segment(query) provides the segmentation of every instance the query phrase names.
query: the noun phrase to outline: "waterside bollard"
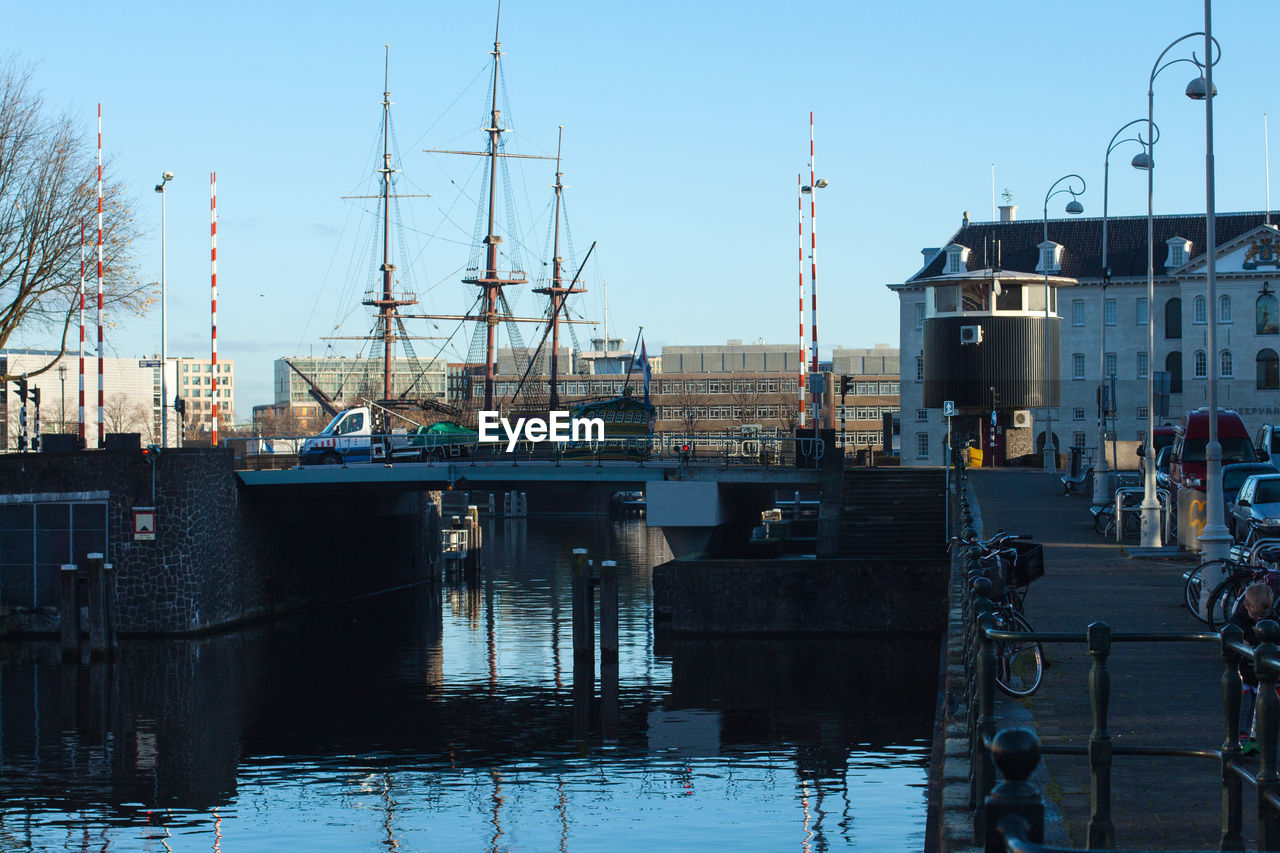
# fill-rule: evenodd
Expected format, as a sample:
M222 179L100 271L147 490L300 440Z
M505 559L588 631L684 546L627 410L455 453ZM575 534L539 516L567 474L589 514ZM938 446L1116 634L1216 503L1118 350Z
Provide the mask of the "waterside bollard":
M59 604L61 653L63 660L74 659L77 655L80 632L79 609L76 598L76 579L78 568L75 564L63 564L60 569L59 580L60 600Z
M107 647L106 632L106 615L107 609L104 579L104 556L99 553L92 553L87 556L88 582L89 647L91 657L105 657Z
M617 661L619 652L619 613L617 565L615 561L608 560L600 562L600 615L599 620L601 661Z
M579 548L573 550L573 570L571 596L572 600L572 631L574 656L594 660L594 615L591 566L587 559L587 549Z
M1015 835L1021 840L1044 843L1044 804L1034 786L1028 780L1040 760L1040 744L1035 734L1027 729L1014 728L1002 730L992 739L990 751L1003 779L984 799L984 821L979 839L987 853L1006 853L1006 836Z
M1222 831L1220 850L1243 850L1243 781L1233 767L1241 762L1242 752L1239 740L1242 697L1242 679L1239 673L1240 654L1233 649L1233 644L1243 644L1243 631L1239 626L1229 623L1222 628L1219 639L1224 666L1221 682L1226 737L1221 751L1220 768L1223 790Z
M1088 753L1092 778L1091 813L1087 830L1089 849L1110 849L1115 847L1115 832L1111 817L1111 790L1112 744L1107 728L1110 691L1110 675L1106 665L1111 646L1111 628L1104 623L1096 622L1089 625L1087 631L1088 652L1092 660L1089 682L1093 726L1088 743Z

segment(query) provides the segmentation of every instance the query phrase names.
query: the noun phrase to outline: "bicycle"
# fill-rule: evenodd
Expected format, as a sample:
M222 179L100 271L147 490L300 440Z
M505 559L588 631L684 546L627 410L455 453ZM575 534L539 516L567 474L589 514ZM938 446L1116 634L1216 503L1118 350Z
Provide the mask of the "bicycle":
M1219 581L1218 586L1238 577L1252 582L1257 568L1269 562L1280 560L1280 550L1273 547L1259 548L1237 543L1232 546L1227 558L1204 561L1195 567L1184 572L1184 602L1196 619L1203 623L1208 623L1209 619L1200 613L1200 599L1203 586L1203 577L1205 570L1211 568L1220 570L1225 577L1223 581ZM1211 603L1215 600L1213 592L1209 598ZM1230 618L1230 613L1226 613L1226 618Z
M1027 551L1028 557L1020 558L1017 547L1004 547L1017 540L1025 540L1031 537L1008 534L1001 531L986 540L952 539L980 547L980 563L997 571L988 573L993 579L992 604L995 630L1031 634L1035 630L1022 612L1031 581L1043 574L1042 552L1038 548ZM994 640L996 667L995 679L997 687L1009 696L1020 697L1031 695L1041 684L1044 666L1044 649L1035 639Z

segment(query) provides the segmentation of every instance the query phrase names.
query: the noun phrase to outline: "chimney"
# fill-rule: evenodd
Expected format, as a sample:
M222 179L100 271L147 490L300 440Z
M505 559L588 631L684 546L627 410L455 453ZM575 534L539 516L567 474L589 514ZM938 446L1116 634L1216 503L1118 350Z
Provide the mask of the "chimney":
M1007 205L999 205L1000 221L1003 222L1012 222L1016 220L1017 205L1009 204Z
M925 247L920 250L926 264L930 262L933 258L937 256L941 249L940 247Z
M969 213L967 210L963 212L962 227L967 227L970 223Z

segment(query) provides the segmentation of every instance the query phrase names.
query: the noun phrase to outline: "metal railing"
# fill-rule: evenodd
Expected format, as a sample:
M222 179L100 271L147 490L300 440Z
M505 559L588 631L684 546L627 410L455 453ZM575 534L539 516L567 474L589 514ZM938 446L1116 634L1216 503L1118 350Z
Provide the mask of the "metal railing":
M726 432L689 434L663 433L578 442L520 441L509 451L507 442L486 442L449 436L433 442L432 437L401 434L369 436L370 446L382 449L359 462L425 462L507 463L514 465L530 461L551 461L557 463L600 464L608 460L628 461L643 465L647 462L675 462L691 465L738 465L794 467L798 458L816 468L824 457L827 449L822 437L762 436ZM225 444L234 450L237 468L282 467L264 463L267 458L287 459L288 467L299 461L298 456L308 436L260 436L225 439Z
M1276 691L1280 670L1280 624L1269 620L1260 621L1255 630L1259 643L1252 648L1244 643L1241 628L1229 624L1220 632L1115 632L1106 623L1094 622L1082 633L1004 631L997 628L991 596L993 583L981 561L979 547L971 546L963 555L967 595L963 596L964 658L967 713L965 723L970 763L970 806L974 815L974 841L988 851L1035 853L1076 849L1044 846L1044 802L1029 779L1043 754L1087 756L1090 764L1091 809L1087 829L1087 849L1113 849L1115 843L1111 782L1113 756L1156 756L1206 758L1219 762L1222 793L1220 850L1243 850L1243 784L1252 784L1256 794L1258 850L1280 850L1280 777L1276 749L1280 739L1280 698ZM1108 730L1111 684L1108 663L1114 643L1166 643L1216 643L1224 663L1222 677L1215 685L1222 697L1224 740L1220 748L1115 746ZM1091 663L1088 679L1092 727L1086 743L1043 747L1034 733L1018 727L999 731L995 705L997 644L1006 642L1086 644ZM1238 667L1245 659L1253 663L1258 682L1255 712L1259 766L1256 774L1243 766L1240 739L1242 682ZM961 471L960 508L964 539L975 539L974 515L963 486L964 475Z

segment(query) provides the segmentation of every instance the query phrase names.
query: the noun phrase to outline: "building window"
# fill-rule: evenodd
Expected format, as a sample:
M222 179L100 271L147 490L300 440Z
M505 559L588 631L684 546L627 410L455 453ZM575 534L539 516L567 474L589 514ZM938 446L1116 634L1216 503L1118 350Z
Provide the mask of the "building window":
M1147 377L1149 370L1149 360L1147 351L1139 351L1137 354L1137 378L1141 379Z
M1220 378L1233 378L1233 361L1231 352L1228 350L1222 350L1220 354Z
M1257 382L1256 387L1260 390L1280 390L1280 359L1275 350L1264 348L1258 354L1256 358Z
M923 459L927 459L929 455L929 437L927 433L917 433L917 458Z
M1084 448L1086 445L1086 433L1077 431L1073 433L1073 446L1077 448Z
M1165 365L1165 370L1169 373L1170 379L1170 393L1182 393L1182 355L1180 351L1174 351L1167 354Z
M1203 296L1196 296L1193 301L1193 323L1198 324L1203 324L1207 322L1207 299Z
M1149 320L1148 301L1146 297L1139 297L1136 301L1136 309L1137 325L1144 326L1148 324Z
M1256 317L1256 335L1272 335L1280 332L1280 327L1277 308L1278 304L1276 296L1267 290L1267 283L1264 282L1263 293L1257 298L1255 311Z
M1196 350L1194 357L1194 378L1199 379L1207 378L1207 357L1205 352L1201 350Z
M1073 408L1073 420L1077 421L1081 421L1085 420L1086 412L1085 408Z
M1111 352L1105 353L1104 360L1105 373L1108 377L1117 375L1117 357L1116 353Z
M1085 357L1083 353L1075 353L1072 357L1072 378L1076 380L1080 380L1085 378Z
M924 373L923 359L922 356L917 356L915 360L916 364L916 381L919 382L923 381Z
M918 409L916 413L916 422L927 422L928 418L928 413L927 409Z
M1174 267L1181 266L1184 262L1184 246L1175 244L1170 247L1169 266Z
M948 260L947 273L951 274L960 273L960 261L961 259L960 252L956 251L948 252Z
M1105 325L1110 326L1116 325L1116 300L1113 298L1107 298L1104 304L1104 321Z
M915 306L915 328L920 331L922 328L925 315L925 307L924 303L917 303Z
M1165 307L1165 335L1166 339L1181 339L1181 299L1176 297L1168 300Z
M1231 323L1233 318L1232 304L1230 295L1224 294L1219 297L1219 313L1218 322L1225 324Z
M1137 408L1137 419L1141 421L1147 420L1149 415L1149 409L1145 406L1141 406Z
M1085 324L1085 305L1084 300L1077 299L1072 301L1072 325L1075 327L1083 327Z

